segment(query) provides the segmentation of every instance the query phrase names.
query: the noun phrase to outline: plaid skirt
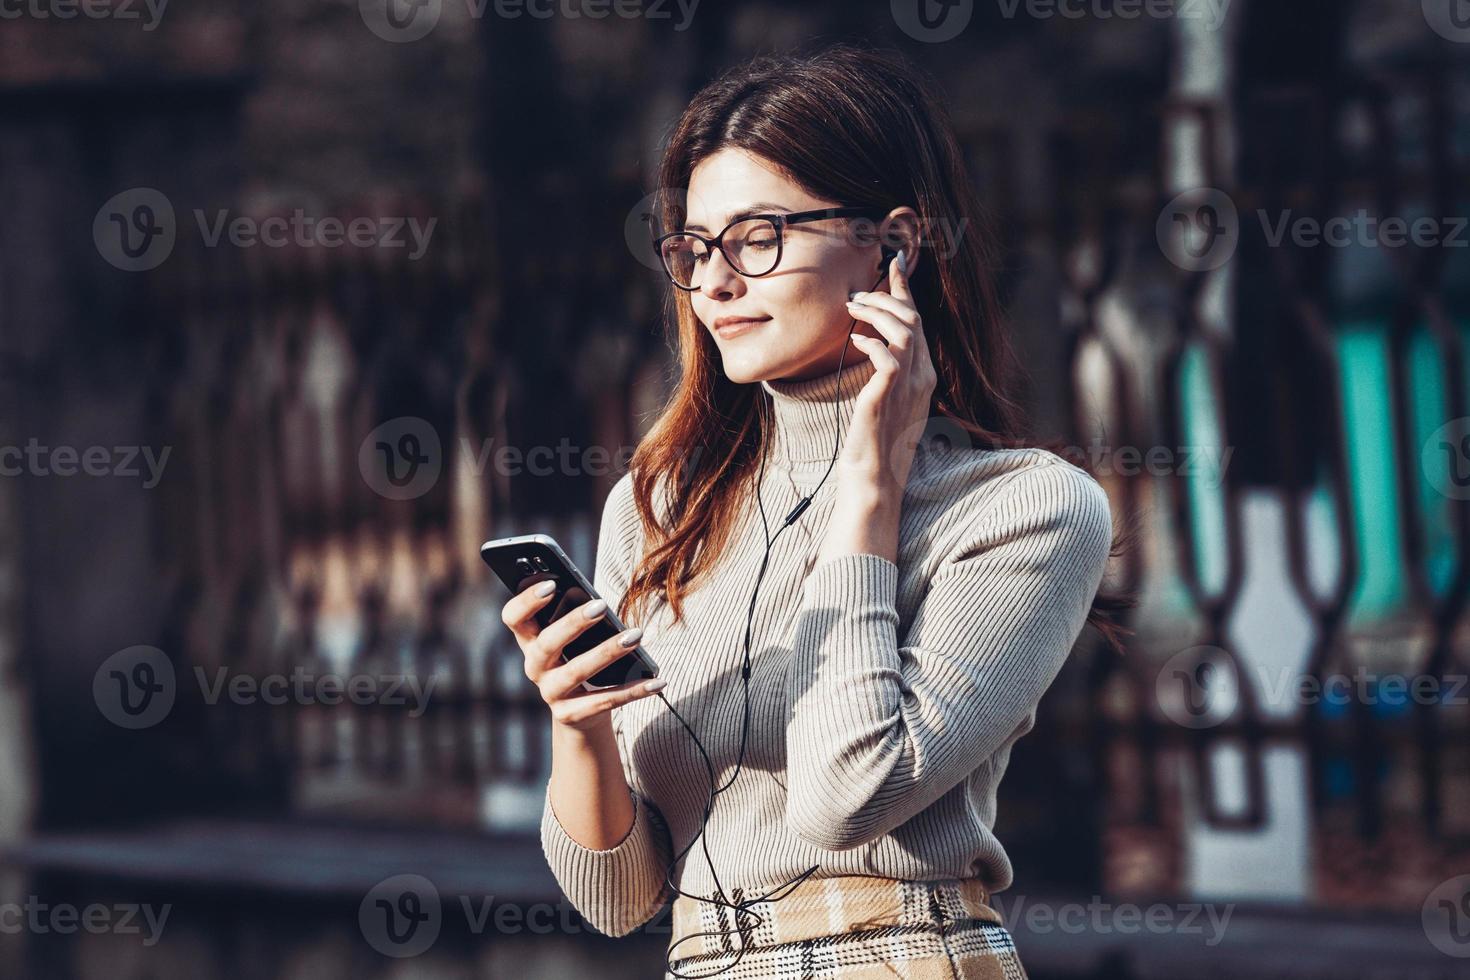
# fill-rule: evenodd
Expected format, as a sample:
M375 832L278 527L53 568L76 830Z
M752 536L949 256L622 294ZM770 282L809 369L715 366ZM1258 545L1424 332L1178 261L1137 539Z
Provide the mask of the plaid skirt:
M844 875L804 880L776 901L759 901L740 913L740 928L736 931L734 910L679 896L672 906L671 968L664 980L717 976L723 980L751 980L775 978L838 978L848 980L1028 980L1013 941L980 879L903 880L863 875ZM734 904L742 901L741 889L732 888L729 898Z

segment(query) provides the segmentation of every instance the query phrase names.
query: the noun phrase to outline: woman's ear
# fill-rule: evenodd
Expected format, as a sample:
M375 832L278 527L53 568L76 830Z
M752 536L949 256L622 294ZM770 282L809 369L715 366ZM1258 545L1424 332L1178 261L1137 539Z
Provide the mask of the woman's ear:
M902 268L905 276L911 275L918 265L921 234L920 236L918 213L912 208L906 206L892 210L885 218L880 233L880 240L886 253L897 252L904 264Z

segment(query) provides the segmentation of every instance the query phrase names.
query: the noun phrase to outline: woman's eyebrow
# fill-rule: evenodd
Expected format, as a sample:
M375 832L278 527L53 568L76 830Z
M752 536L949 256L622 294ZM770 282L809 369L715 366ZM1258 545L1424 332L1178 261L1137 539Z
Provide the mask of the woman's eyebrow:
M791 210L788 206L773 202L755 202L727 215L726 225L745 217L762 213L786 213ZM700 224L685 224L685 230L694 231L708 232L708 228Z

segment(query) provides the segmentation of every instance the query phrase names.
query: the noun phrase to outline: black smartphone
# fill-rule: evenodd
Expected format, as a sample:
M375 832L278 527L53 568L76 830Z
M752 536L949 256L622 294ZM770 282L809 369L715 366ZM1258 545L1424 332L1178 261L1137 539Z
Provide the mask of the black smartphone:
M480 548L481 557L512 593L517 594L542 581L550 580L557 583L557 589L551 598L534 616L541 629L598 597L590 583L552 537L543 533L488 540ZM583 686L589 689L610 687L658 676L658 666L640 645L592 676ZM564 662L593 648L626 629L610 605L604 616L569 642L563 649Z

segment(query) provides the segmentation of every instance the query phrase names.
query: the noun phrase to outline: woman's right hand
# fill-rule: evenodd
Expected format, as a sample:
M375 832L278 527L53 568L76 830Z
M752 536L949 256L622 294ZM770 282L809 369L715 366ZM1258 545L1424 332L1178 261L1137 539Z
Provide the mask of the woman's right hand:
M568 643L605 616L607 606L603 599L592 600L541 629L533 615L549 602L554 591L542 596L536 594L540 582L513 596L502 609L502 621L511 630L524 655L526 676L536 684L556 723L585 732L608 722L611 708L651 695L664 687L667 682L657 678L591 691L583 689L581 683L635 649L643 631L636 627L616 635L566 662L562 661L563 649ZM619 639L629 639L629 646L619 645Z

